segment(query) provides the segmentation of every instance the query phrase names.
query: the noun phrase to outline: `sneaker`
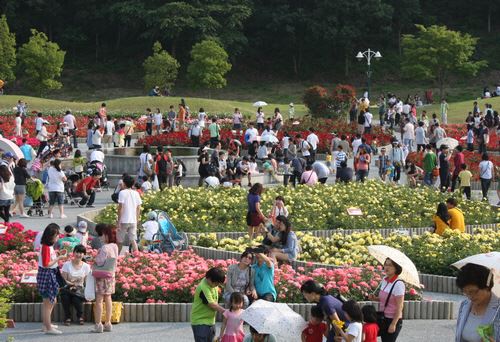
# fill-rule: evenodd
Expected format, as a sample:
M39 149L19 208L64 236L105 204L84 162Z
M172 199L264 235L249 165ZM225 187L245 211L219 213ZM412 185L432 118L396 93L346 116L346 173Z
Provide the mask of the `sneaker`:
M53 329L57 329L58 327L58 325L56 325L52 324L51 327ZM45 326L42 326L42 332L46 332L46 330Z
M49 215L49 218L53 219L51 218L53 218L53 214L51 212Z
M63 215L60 216L61 219L63 219L67 218L67 216L63 214Z
M82 204L79 202L77 202L78 207L83 208L84 206L84 204Z
M30 216L26 214L24 214L24 213L19 216L22 218L29 218Z
M59 335L63 333L61 331L54 328L50 329L52 330L45 331L45 334L54 335Z
M96 206L92 205L86 205L87 208L93 208Z
M104 327L103 328L104 332L111 332L112 330L112 326L111 324L107 325L109 324L104 324Z
M103 333L104 329L103 330L103 326L100 322L99 324L95 324L95 326L93 330L91 330L91 332L96 333Z

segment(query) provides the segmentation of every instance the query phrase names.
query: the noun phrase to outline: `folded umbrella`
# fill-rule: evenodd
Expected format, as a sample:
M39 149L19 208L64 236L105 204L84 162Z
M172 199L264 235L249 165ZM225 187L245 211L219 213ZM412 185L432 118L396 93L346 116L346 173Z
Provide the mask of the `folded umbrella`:
M492 252L488 253L485 253L473 255L456 262L451 265L459 269L469 263L483 266L487 268L491 271L494 281L494 286L492 290L496 296L500 297L500 252Z
M378 261L383 264L387 258L389 258L402 267L402 272L399 276L399 278L409 284L414 285L419 287L421 286L418 272L413 262L403 253L395 248L383 245L372 245L367 247L370 254Z

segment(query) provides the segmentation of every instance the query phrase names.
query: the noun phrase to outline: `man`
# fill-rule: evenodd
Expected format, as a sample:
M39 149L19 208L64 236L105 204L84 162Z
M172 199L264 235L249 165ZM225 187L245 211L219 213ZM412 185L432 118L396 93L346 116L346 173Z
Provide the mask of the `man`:
M184 123L186 116L186 109L182 103L180 104L179 105L179 110L177 116L179 120L179 126L182 131L184 124Z
M396 140L392 142L392 149L390 154L390 158L391 162L394 167L394 181L396 184L400 180L401 172L402 167L404 167L404 156L400 144L400 143Z
M341 142L340 140L339 145L343 147L343 151L347 154L345 155L349 155L351 151L351 148L349 142L348 143L346 135L343 134L341 137Z
M449 107L447 102L445 98L443 98L441 102L440 110L441 116L441 123L443 124L447 124L447 115Z
M409 152L412 152L415 139L415 130L414 126L407 117L405 120L405 125L403 129L404 133L403 134L403 144L407 147Z
M437 166L437 157L435 153L434 153L430 144L425 145L425 150L423 160L423 168L425 173L424 178L424 183L429 186L432 186L434 182L433 177L434 179L434 173L433 175L434 170Z
M379 171L379 175L380 179L384 182L386 181L388 167L389 165L389 158L387 154L386 153L386 148L382 147L380 151L382 151L381 152L376 161L376 166L378 167Z
M15 157L13 153L9 152L5 152L2 156L2 160L0 161L0 165L4 165L8 167L11 171L12 173L15 166Z
M48 121L42 120L41 128L37 131L37 135L36 137L40 142L40 144L37 152L37 156L41 155L47 146L49 137L50 135L47 130L46 126L48 123Z
M336 132L332 132L332 136L333 136L330 147L330 153L333 157L334 153L338 150L339 143L340 145L341 139L337 136Z
M102 103L100 108L99 111L99 116L100 120L99 125L100 127L104 127L107 115L107 111L106 104L104 103Z
M132 189L135 182L133 178L128 175L124 177L123 182L125 188L119 192L118 199L117 228L118 226L117 235L118 244L120 251L126 236L128 236L129 243L132 245L132 251L134 252L138 250L137 242L137 227L140 219L141 207L142 201L138 192Z
M167 119L170 125L170 130L168 131L172 132L175 131L176 125L176 120L177 114L174 109L174 107L172 104L169 108L169 112L167 114Z
M217 122L217 118L215 116L213 119L212 117L212 122L209 126L210 138L210 147L214 149L219 142L220 138L220 127Z
M76 119L69 109L65 114L63 120L67 125L69 132L69 133L73 138L73 145L75 149L78 148L77 138L76 133L77 126Z
M369 109L368 108L364 114L364 133L366 134L370 134L371 132L372 126L372 122L373 116L369 111Z
M315 161L312 165L312 167L314 171L317 175L319 183L324 184L325 184L328 178L330 171L328 167L322 162L319 161Z
M210 342L214 340L215 334L215 320L217 312L222 313L226 310L218 304L219 299L218 296L219 294L218 287L224 284L225 280L225 275L223 270L219 268L211 268L206 273L205 278L203 278L195 290L190 318L195 342Z
M158 183L162 191L166 183L168 187L173 187L174 181L174 163L171 154L171 150L167 149L166 153L163 152L163 147L158 145L157 152L158 150L158 155L156 159L155 166L155 172L158 178Z
M353 172L352 168L348 167L347 168L347 163L348 162L344 161L340 163L340 168L337 172L337 182L348 183L352 181L353 176Z
M226 162L226 174L227 178L231 181L233 181L237 180L237 175L239 160L238 160L235 152L230 152L228 158Z
M450 229L454 229L459 231L463 233L464 231L465 233L465 224L463 212L459 209L457 207L457 200L454 198L448 198L446 202L446 203L450 217L450 223L449 225Z
M338 150L335 155L334 158L336 169L336 180L340 179L339 178L339 173L341 166L342 162L347 162L348 156L347 158L347 153L344 152L344 148L342 145L338 145Z
M308 162L312 163L315 161L316 153L318 147L319 141L319 139L315 132L314 128L311 128L309 129L310 133L307 137L307 139L306 139L309 144L311 148L310 153L310 161Z
M24 158L25 159L29 162L30 162L36 157L36 153L31 145L29 145L26 138L23 138L22 141L22 145L20 146L20 150L23 152Z
M362 144L363 143L361 138L361 134L357 133L355 138L352 142L352 145L353 155L356 156L358 152L358 149Z
M450 166L451 152L450 154L448 146L444 144L440 146L440 152L438 158L439 165L440 187L441 192L446 192L448 189L450 181Z
M108 115L105 122L103 140L103 147L105 148L109 148L113 147L113 137L115 130L115 124L111 116L109 115Z
M418 126L415 130L415 139L417 147L417 152L419 152L425 150L426 140L426 132L424 126L424 122L422 121L418 121Z
M297 134L295 138L296 138L296 142L297 146L301 152L304 159L309 160L311 155L310 151L311 147L308 142L303 139L301 135L302 134Z
M291 164L293 171L293 173L291 177L291 182L294 188L296 185L298 180L300 182L302 174L306 165L306 161L304 159L300 158L296 155L292 160Z
M37 113L37 118L35 120L35 133L36 135L41 131L42 127L43 124L45 120L43 119L41 111Z
M459 145L458 145L455 150L454 156L453 157L453 161L454 169L452 175L451 184L451 192L454 192L456 187L458 176L462 169L462 165L465 164L465 157L462 151L463 151L463 147Z
M294 104L292 103L289 104L288 118L289 120L293 120L294 118L295 111L294 106Z
M188 131L188 136L190 137L192 146L195 147L199 147L200 141L200 139L202 135L202 128L199 123L198 120L194 120L194 121Z
M87 208L94 208L93 204L95 200L96 193L95 192L95 188L99 183L100 177L101 179L102 174L100 170L96 169L93 174L81 180L77 185L75 192L75 196L82 197L81 201L78 204L79 207L83 207L86 205Z

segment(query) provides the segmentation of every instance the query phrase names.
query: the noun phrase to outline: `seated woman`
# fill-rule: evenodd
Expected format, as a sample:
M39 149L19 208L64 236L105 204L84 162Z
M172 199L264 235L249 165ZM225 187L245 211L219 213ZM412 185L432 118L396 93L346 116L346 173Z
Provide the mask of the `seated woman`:
M239 263L230 265L227 270L226 280L223 297L227 307L228 307L232 293L237 292L243 294L244 302L244 308L248 307L251 302L257 298L257 294L254 285L254 281L255 271L252 269L251 264L253 260L253 253L249 250L247 250L241 254Z
M432 219L434 223L434 231L433 231L435 234L442 235L446 229L450 229L449 225L451 220L451 218L448 212L447 204L443 203L439 203L438 205L436 214L433 215Z
M255 253L256 257L256 263L252 265L254 272L254 286L258 299L261 299L272 302L276 301L277 296L277 292L274 283L274 264L269 256L269 252L265 250L262 250L261 253Z
M272 254L278 261L286 262L295 261L299 253L299 245L298 240L296 234L292 230L291 224L286 216L278 216L276 219L276 225L277 229L281 232L281 240L282 248L274 248L271 250Z
M423 170L408 160L405 166L407 170L407 175L408 185L411 187L416 187L419 180L423 179Z
M75 307L77 319L80 325L84 325L83 310L83 303L86 301L84 295L84 285L86 277L91 273L91 269L89 265L83 261L83 259L86 253L86 248L82 245L77 245L73 250L73 254L72 259L64 263L61 271L62 276L65 280L67 285L61 289L60 294L65 317L64 324L68 326L71 324L71 306Z
M456 284L467 298L461 303L458 314L455 342L468 341L500 341L500 300L492 291L494 283L494 276L487 267L470 263L463 266L458 273L456 280ZM488 339L484 339L479 335L478 330L490 330Z

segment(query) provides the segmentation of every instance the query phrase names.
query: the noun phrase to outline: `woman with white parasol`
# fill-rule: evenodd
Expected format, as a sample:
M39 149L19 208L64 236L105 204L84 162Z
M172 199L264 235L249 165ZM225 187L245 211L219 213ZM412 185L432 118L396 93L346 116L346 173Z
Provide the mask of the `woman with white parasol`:
M257 128L260 132L261 131L264 129L265 115L263 111L262 112L262 107L267 105L267 103L263 101L258 101L253 104L254 107L259 107L257 108L256 117Z
M379 285L380 290L378 295L369 295L369 300L375 301L379 301L379 310L383 315L382 321L379 322L380 334L382 342L395 342L402 328L402 322L404 302L404 297L406 289L405 283L420 286L418 272L412 261L403 253L398 250L388 246L380 245L373 245L368 247L369 253L377 260L384 265L384 272L386 276Z
M460 269L456 281L457 285L463 292L467 299L462 302L459 309L456 332L455 342L481 342L485 341L492 342L500 341L500 279L499 275L500 267L500 252L493 252L471 256L459 261L451 265Z

